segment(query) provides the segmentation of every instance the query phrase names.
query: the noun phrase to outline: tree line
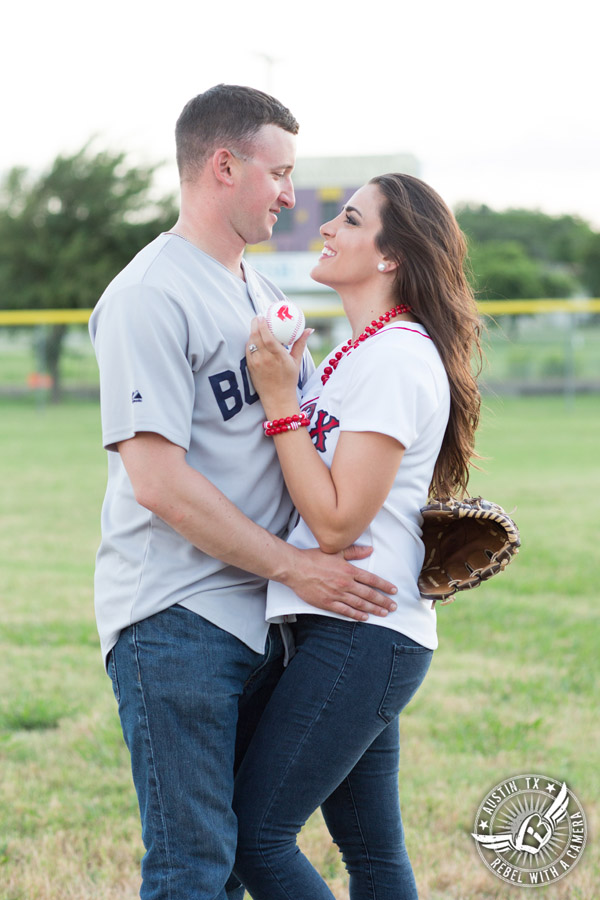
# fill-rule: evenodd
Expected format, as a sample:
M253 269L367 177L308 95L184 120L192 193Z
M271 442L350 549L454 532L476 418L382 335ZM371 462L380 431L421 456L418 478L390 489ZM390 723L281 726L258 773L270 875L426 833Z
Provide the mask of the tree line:
M146 243L173 225L177 216L174 198L154 196L154 182L157 166L129 166L125 153L93 152L89 143L74 155L57 157L47 170L37 175L22 167L14 167L0 182L0 309L91 309L110 281ZM60 395L60 357L68 325L58 324L45 328L43 344L39 350L40 368L52 377L54 400Z
M577 296L600 297L600 234L581 218L571 215L551 216L536 210L518 209L496 211L482 205L459 207L455 212L458 222L467 236L469 248L470 273L478 298L498 300L513 299L567 298Z
M124 153L94 152L89 143L72 156L58 156L45 172L35 174L23 167L12 168L0 182L0 309L92 308L114 275L150 240L173 225L177 215L174 196L156 197L154 183L157 166L130 166ZM486 206L463 206L455 211L469 245L469 272L478 299L524 299L600 295L600 234L582 219L571 215L553 216L525 209L495 211ZM57 395L59 391L59 360L67 325L55 325L47 330L41 363L53 378Z

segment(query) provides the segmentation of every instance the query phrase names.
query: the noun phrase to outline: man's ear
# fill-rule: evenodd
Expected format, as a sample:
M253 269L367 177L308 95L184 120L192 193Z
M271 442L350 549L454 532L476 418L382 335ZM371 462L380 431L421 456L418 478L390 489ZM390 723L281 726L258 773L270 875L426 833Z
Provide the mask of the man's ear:
M233 154L226 148L219 148L214 153L212 157L212 166L213 172L217 180L225 184L230 185L234 184L234 170L237 161Z

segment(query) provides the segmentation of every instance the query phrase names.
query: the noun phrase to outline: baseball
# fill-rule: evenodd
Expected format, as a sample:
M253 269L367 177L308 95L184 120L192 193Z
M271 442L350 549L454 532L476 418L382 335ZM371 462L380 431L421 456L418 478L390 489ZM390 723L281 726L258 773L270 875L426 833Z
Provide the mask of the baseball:
M305 318L303 312L294 304L288 300L272 303L266 310L265 317L269 329L276 339L285 345L290 345L295 342L305 329Z

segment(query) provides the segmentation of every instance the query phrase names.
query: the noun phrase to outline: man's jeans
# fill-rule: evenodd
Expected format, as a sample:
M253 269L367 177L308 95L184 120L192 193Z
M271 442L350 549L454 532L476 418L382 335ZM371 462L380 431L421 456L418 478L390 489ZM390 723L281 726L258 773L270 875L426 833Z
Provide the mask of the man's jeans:
M342 851L350 876L351 900L415 900L418 893L405 847L398 795L399 736L398 716L424 679L433 653L407 637L384 627L314 615L300 615L296 628L296 653L280 679L265 710L237 775L234 808L238 815L238 857L235 870L255 900L333 900L333 894L297 846L296 836L308 818L319 805L332 836Z
M244 891L224 888L233 868L238 828L232 808L234 770L251 736L268 695L281 672L282 646L278 629L271 629L265 655L257 654L233 636L182 606L175 606L125 629L109 656L108 667L117 701L125 740L131 755L133 777L138 797L146 853L143 859L141 899L155 900L240 900Z

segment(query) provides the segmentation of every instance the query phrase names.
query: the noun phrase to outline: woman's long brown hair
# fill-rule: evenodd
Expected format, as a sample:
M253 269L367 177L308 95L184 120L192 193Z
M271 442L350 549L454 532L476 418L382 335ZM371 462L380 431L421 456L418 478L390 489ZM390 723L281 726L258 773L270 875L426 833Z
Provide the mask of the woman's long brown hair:
M433 189L413 176L393 173L375 177L369 182L378 186L383 198L381 210L382 228L377 240L378 249L385 257L398 263L396 286L398 300L409 305L417 319L425 326L439 353L448 375L451 396L450 415L430 487L430 494L440 497L461 496L467 491L471 461L476 455L474 436L478 423L481 403L476 377L481 369L480 321L474 297L465 275L466 242L453 214Z

